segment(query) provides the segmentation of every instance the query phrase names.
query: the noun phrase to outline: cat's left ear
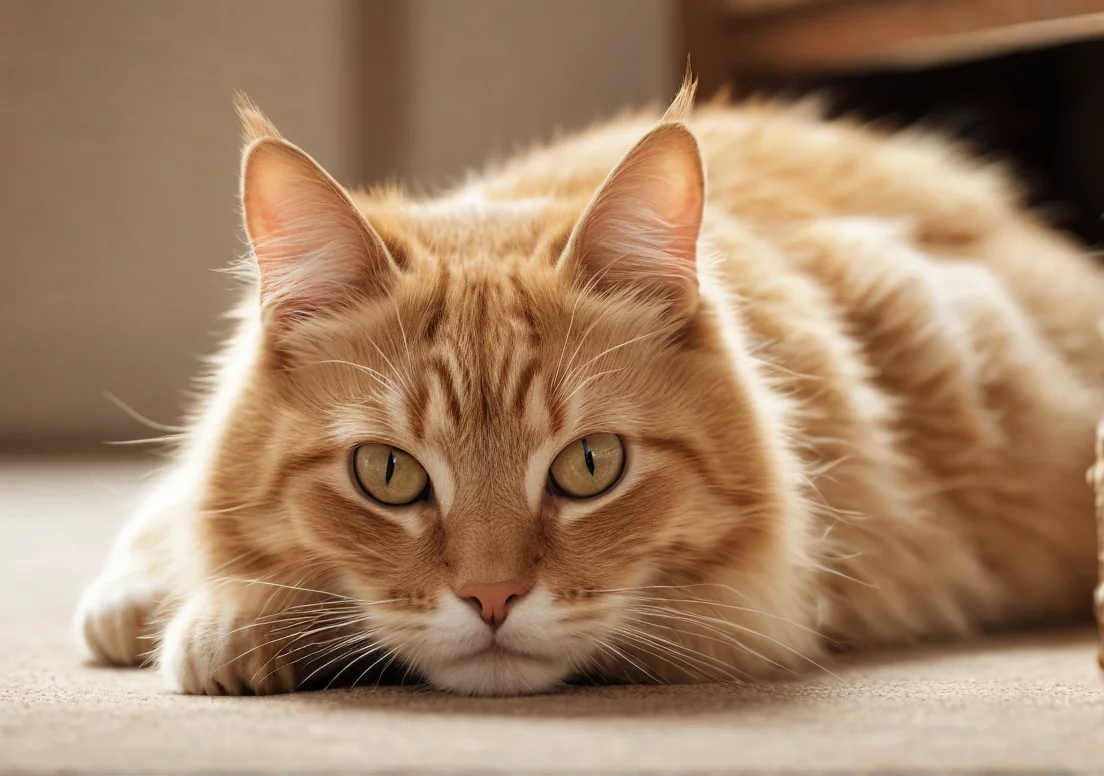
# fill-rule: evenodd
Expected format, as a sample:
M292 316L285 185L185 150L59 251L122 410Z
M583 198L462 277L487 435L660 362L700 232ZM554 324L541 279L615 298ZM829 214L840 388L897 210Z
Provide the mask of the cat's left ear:
M378 297L386 293L399 270L381 237L366 220L342 186L307 154L281 137L269 121L240 95L239 106L247 143L243 156L241 197L247 231L257 262L260 278L261 308L268 323L284 331L302 318L333 311L357 299Z
M601 292L634 294L664 302L671 314L681 317L691 314L698 304L697 249L705 198L704 172L698 145L688 128L680 122L665 122L653 129L626 155L602 185L574 229L561 259L562 270L571 272L578 283Z

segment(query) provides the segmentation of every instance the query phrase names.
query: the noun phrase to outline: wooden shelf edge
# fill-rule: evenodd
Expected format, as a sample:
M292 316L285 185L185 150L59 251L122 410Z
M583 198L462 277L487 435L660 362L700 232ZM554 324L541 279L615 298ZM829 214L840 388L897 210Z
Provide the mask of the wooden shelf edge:
M720 4L688 0L687 9L696 6L699 29L709 20L720 29L711 31L715 45L722 45L731 74L780 77L835 73L870 68L913 69L992 56L1013 51L1104 36L1104 0L835 0L755 17L733 16Z

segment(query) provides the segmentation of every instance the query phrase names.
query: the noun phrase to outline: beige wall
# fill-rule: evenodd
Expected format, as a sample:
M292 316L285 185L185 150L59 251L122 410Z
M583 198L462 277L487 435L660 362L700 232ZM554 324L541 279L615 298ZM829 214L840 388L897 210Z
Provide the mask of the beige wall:
M144 435L144 431L102 397L107 390L156 420L174 423L197 356L210 351L232 297L228 278L213 271L242 251L236 211L237 130L229 103L233 88L245 88L288 136L305 147L344 181L361 182L390 175L437 185L492 154L549 134L555 126L575 128L622 105L667 96L678 70L672 54L670 8L667 0L413 0L409 3L338 0L0 0L0 317L0 445L72 445Z
M410 172L418 181L445 181L486 160L488 154L502 154L549 135L557 128L577 129L622 107L668 96L680 73L671 44L673 6L664 0L414 0L409 5L411 16Z

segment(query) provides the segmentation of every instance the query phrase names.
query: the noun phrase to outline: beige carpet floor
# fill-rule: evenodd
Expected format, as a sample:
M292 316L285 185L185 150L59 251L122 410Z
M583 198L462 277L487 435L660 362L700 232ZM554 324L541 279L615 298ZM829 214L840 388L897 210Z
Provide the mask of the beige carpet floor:
M367 688L268 698L204 698L171 696L152 672L102 669L82 665L69 637L69 617L81 584L95 572L115 528L124 518L148 463L31 460L0 460L0 773L335 773L342 772L437 773L530 772L717 773L766 771L1104 771L1104 681L1096 664L1093 631L1039 634L848 661L830 675L768 688L723 686L581 689L524 699L465 699L417 689Z

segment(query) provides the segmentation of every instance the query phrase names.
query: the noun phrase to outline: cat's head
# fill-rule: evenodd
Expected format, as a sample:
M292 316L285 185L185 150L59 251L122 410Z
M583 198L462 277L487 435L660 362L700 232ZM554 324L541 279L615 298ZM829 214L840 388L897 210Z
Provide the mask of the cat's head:
M582 670L649 653L638 624L652 618L659 585L705 580L713 568L749 563L769 535L770 479L747 392L735 381L729 352L735 335L700 292L698 247L704 204L703 167L695 137L677 115L670 113L592 183L567 185L548 172L547 196L510 197L471 185L443 199L419 203L396 194L350 195L305 153L283 139L248 105L242 193L246 224L255 257L263 334L255 367L227 422L213 500L224 505L243 499L264 505L247 531L275 561L321 568L338 580L343 594L366 602L362 623L377 642L439 687L475 694L508 694L543 690ZM595 167L595 160L578 157L563 164Z

